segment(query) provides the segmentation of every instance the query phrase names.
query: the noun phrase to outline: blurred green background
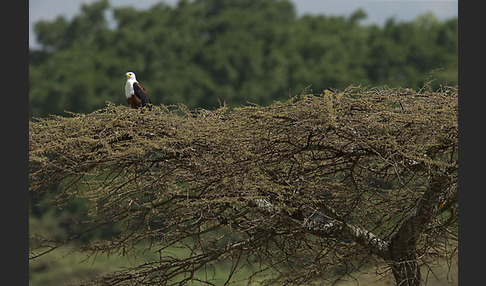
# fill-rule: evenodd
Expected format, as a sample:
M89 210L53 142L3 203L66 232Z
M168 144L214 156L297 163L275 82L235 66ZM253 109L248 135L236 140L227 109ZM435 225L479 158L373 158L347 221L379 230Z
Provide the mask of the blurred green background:
M250 102L265 105L305 91L321 92L329 88L342 89L350 85L372 86L381 85L421 88L429 82L432 90L444 85L457 85L458 18L440 21L431 13L421 15L411 22L398 22L391 18L382 26L361 24L367 16L363 10L357 10L348 17L312 15L298 17L293 2L282 0L237 0L231 1L211 0L183 1L171 6L161 3L145 10L126 7L113 8L114 25L107 18L107 10L111 8L108 0L83 5L79 14L69 20L62 16L50 21L38 21L33 30L42 49L29 50L29 110L31 116L40 117L50 114L63 114L64 110L76 112L90 112L105 105L106 100L125 105L124 88L126 71L134 71L155 105L183 103L191 108L200 107L210 109L225 101L230 107Z
M29 49L29 112L31 117L42 117L67 111L87 113L105 106L107 101L126 105L124 91L125 71L134 71L155 105L184 103L190 108L200 107L211 109L223 102L232 107L250 102L265 105L304 92L321 92L326 89L343 89L351 85L372 86L382 85L420 89L424 87L435 90L443 85L458 85L458 18L442 20L430 13L421 15L412 21L404 22L390 18L384 25L364 24L367 14L362 10L356 10L349 16L297 15L295 5L287 0L211 0L179 1L176 5L158 4L144 10L138 10L132 7L111 7L108 1L100 1L83 5L79 14L70 19L60 16L53 20L36 22L34 31L41 49ZM72 284L123 265L127 266L153 257L153 253L144 253L137 259L100 257L94 262L81 263L86 257L82 254L70 254L61 259L64 249L30 262L29 275L31 285L65 285ZM85 219L88 210L84 201L77 201L62 210L36 205L43 199L31 194L29 223L30 233L47 233L62 240L77 232L71 221ZM82 243L106 237L117 231L115 227L92 233ZM436 273L441 279L428 285L447 285L447 267ZM376 276L363 276L360 285L377 285ZM107 18L107 9L113 10L114 25ZM392 280L384 278L379 285L391 285ZM457 278L457 265L453 265L452 276ZM226 266L222 264L219 269L222 274Z

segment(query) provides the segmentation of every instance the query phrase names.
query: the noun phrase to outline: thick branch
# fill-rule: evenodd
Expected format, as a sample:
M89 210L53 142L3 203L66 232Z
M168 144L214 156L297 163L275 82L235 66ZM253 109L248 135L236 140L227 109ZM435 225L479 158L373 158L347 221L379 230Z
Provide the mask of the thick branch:
M290 217L287 213L282 213L287 219L291 219L298 222L305 231L322 238L338 238L344 240L351 240L367 249L372 253L377 255L382 258L386 259L388 256L388 250L389 244L385 241L375 236L372 232L342 221L331 219L305 218L300 220ZM272 203L265 199L257 199L252 201L251 205L257 207L259 211L268 215L273 215L277 213L277 209Z

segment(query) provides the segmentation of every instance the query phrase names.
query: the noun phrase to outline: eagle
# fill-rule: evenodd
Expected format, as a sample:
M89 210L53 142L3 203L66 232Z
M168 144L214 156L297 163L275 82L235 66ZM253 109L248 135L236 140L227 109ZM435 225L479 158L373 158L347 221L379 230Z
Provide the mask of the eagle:
M151 104L150 98L148 96L146 90L142 86L136 79L135 73L127 71L125 75L127 79L126 83L125 88L126 99L129 106L136 109L140 107L146 106L147 104Z

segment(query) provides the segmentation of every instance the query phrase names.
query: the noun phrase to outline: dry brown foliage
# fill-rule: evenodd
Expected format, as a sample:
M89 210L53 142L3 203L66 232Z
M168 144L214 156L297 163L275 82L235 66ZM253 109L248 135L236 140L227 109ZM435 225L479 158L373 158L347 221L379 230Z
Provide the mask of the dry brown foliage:
M365 264L386 262L400 285L418 285L423 282L417 269L425 263L431 268L439 256L451 260L457 253L457 240L458 92L454 87L435 92L384 88L364 89L351 87L343 91L330 91L317 95L301 95L282 103L278 102L266 107L246 106L232 110L222 107L213 111L189 110L183 106L153 106L152 110L136 110L111 104L90 114L75 114L37 119L30 123L30 187L32 192L45 192L52 203L62 205L77 197L90 199L92 221L83 222L93 228L117 223L121 232L106 241L99 241L83 246L83 250L111 253L129 253L138 243L150 241L150 250L160 252L160 259L101 278L96 282L112 285L181 285L199 280L195 273L222 260L232 261L234 271L244 264L258 265L262 271L268 268L274 271L268 284L299 285L313 281L332 282ZM31 259L63 243L38 237L31 247ZM183 257L165 251L171 247L185 248L188 254Z

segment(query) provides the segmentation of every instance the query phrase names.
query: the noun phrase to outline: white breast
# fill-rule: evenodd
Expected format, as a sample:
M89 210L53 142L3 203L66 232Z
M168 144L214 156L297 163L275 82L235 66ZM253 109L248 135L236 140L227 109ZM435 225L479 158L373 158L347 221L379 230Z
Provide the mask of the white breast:
M134 93L133 84L135 81L130 79L126 81L125 90L126 98L131 98Z

